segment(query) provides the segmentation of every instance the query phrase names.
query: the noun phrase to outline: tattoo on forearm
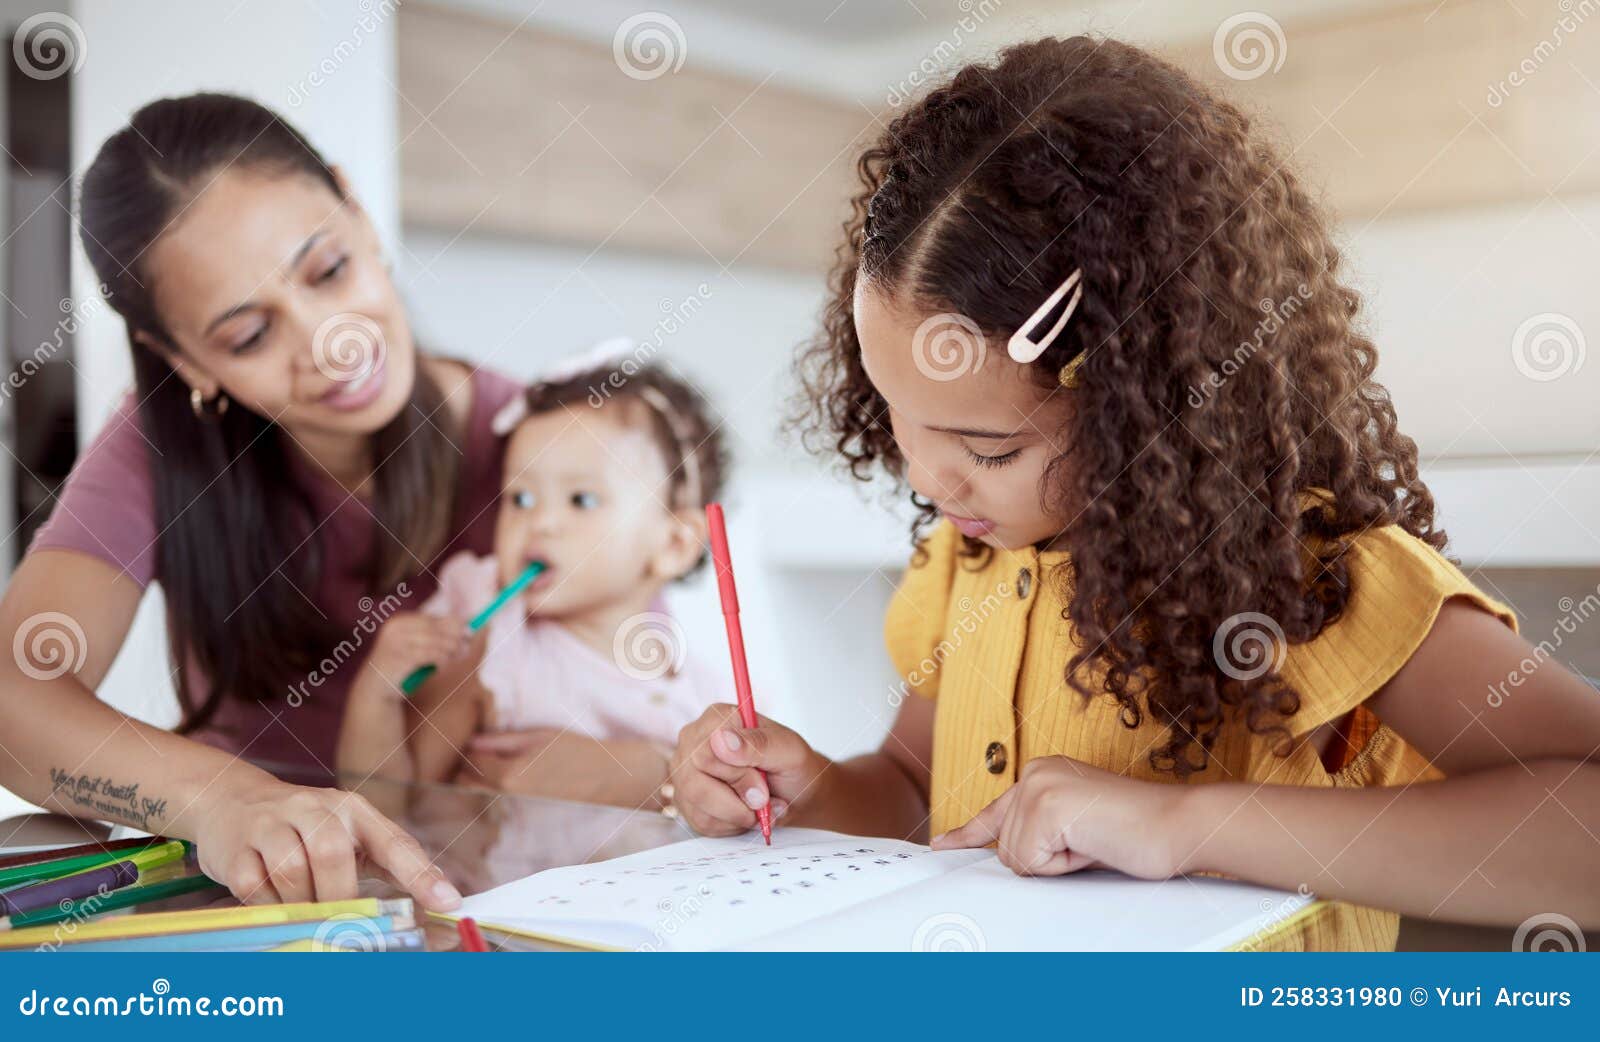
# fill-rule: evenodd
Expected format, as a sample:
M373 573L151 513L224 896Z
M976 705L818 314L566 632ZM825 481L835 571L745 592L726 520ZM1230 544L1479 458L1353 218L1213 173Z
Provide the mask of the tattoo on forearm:
M139 781L121 784L108 777L97 775L76 774L53 766L50 772L52 783L51 797L90 812L99 817L109 818L150 831L166 819L167 799L154 797L141 792Z

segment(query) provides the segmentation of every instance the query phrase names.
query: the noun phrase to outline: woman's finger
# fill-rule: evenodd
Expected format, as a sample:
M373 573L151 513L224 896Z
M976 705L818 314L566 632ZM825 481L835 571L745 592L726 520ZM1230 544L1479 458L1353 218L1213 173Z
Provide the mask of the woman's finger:
M298 832L286 823L275 827L259 848L270 881L280 900L285 903L311 901L314 896L311 884L310 866L307 854Z
M229 874L226 881L233 896L245 905L260 905L280 903L280 899L271 884L261 854L252 848L243 852L236 860L236 866Z
M353 833L367 859L373 864L386 870L397 883L427 909L442 912L451 911L461 904L461 894L429 860L416 840L363 801L356 803L352 802L353 808L350 821Z
M358 876L353 838L345 822L336 815L326 815L317 823L297 825L302 843L307 853L313 892L317 901L342 900L355 897L357 893Z

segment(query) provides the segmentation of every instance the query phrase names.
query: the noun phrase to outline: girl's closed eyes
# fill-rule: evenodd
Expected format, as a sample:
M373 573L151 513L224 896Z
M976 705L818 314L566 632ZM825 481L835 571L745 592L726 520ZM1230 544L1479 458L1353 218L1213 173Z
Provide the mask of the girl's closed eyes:
M1022 449L1018 448L999 455L984 455L973 451L970 447L963 445L968 456L977 466L988 468L996 468L1003 467L1014 461L1021 455Z

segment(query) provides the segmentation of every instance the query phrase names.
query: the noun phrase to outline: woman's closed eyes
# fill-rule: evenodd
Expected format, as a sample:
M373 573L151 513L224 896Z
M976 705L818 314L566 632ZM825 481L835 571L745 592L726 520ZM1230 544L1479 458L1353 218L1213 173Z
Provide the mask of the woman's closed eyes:
M228 348L229 352L236 357L246 355L262 344L271 328L271 321L263 321L247 333L243 339L238 340ZM320 286L337 280L347 271L350 258L348 254L342 254L320 270L311 280L313 285Z

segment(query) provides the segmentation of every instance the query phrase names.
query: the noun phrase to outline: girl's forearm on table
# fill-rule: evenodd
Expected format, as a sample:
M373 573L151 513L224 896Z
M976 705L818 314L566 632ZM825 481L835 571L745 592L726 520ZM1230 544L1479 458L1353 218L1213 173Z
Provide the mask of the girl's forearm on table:
M927 841L928 806L925 794L892 757L880 750L845 761L828 761L806 792L798 796L792 809L782 818L785 825L825 828L850 834L901 838L919 842Z
M1193 786L1179 817L1189 824L1178 854L1180 871L1213 871L1265 885L1294 889L1303 885L1323 897L1420 916L1474 924L1513 925L1543 910L1560 912L1588 927L1600 926L1600 765L1543 759L1405 787L1316 789L1293 786L1222 783Z

